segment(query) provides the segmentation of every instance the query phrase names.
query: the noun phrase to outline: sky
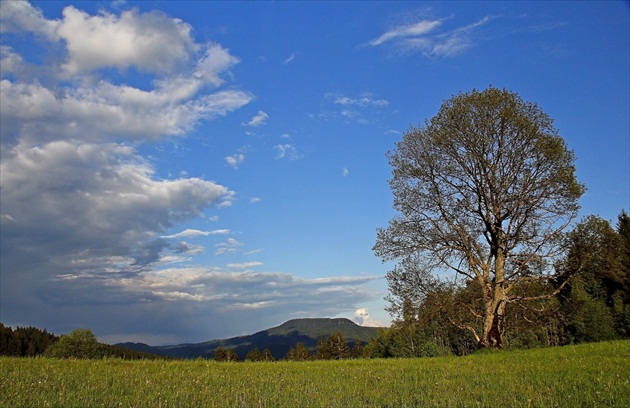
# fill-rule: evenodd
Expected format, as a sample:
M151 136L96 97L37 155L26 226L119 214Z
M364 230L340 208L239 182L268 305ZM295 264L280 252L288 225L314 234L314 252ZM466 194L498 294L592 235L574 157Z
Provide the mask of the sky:
M434 116L443 101L459 93L495 87L509 89L544 110L576 155L577 178L589 189L581 200L580 218L593 213L614 223L622 209L630 210L629 2L335 2L1 1L0 178L0 322L12 326L35 326L59 334L89 327L102 342L134 341L157 345L196 342L254 333L293 318L346 317L362 325L388 326L386 272L394 267L372 254L377 230L395 216L388 182L391 172L386 155L407 130Z

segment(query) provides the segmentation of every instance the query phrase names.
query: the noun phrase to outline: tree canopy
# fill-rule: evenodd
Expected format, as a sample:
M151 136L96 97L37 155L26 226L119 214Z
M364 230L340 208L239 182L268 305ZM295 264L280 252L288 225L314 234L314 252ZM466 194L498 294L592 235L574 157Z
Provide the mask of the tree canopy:
M579 209L578 200L586 189L575 178L574 155L553 125L553 120L535 104L523 100L515 93L490 87L486 90L459 94L444 102L436 115L423 126L411 127L388 156L392 171L390 185L394 198L394 207L399 213L386 228L378 230L374 252L384 260L413 261L420 269L413 278L421 284L406 292L412 293L430 281L426 272L449 270L465 282L475 281L481 293L482 310L469 307L468 311L477 319L478 324L470 324L452 319L452 323L471 332L480 347L501 347L507 305L552 295L525 296L518 288L525 283L549 281L554 275L553 264L561 252L563 231L577 215ZM395 280L403 287L410 283L402 273L390 275L390 287Z

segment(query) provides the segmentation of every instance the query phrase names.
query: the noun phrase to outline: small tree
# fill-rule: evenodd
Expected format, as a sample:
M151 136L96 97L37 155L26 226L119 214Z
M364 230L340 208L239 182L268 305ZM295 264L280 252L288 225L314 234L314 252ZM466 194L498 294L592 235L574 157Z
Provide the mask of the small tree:
M400 214L390 222L388 229L378 229L375 251L384 261L402 259L417 255L422 256L424 270L448 269L465 281L476 281L481 290L483 307L480 314L472 308L468 311L481 322L478 327L453 321L456 325L471 332L480 347L501 347L507 306L554 295L554 292L527 297L514 293L518 282L554 280L553 264L560 252L562 232L576 216L579 208L578 201L585 188L575 179L574 156L551 123L552 119L534 104L523 101L516 93L490 88L481 92L475 90L467 94L460 94L444 102L436 115L422 127L410 128L389 158L393 174L390 185L394 198L394 207Z
M359 358L363 356L363 347L362 343L359 339L355 339L354 345L353 346L351 350L351 357L354 358Z
M309 350L300 342L298 342L294 349L292 346L287 354L286 359L292 361L306 361L312 359Z
M269 348L265 348L263 351L261 358L262 361L271 362L276 360L275 358L270 351Z
M331 359L336 360L350 358L350 349L341 332L337 332L329 336L327 340L323 341L318 345L317 350L318 358L323 359Z
M68 335L62 335L58 341L47 348L44 354L49 357L58 358L68 358L87 359L102 358L104 355L104 348L97 340L96 336L88 329L76 329Z
M260 361L262 360L262 356L260 350L256 347L255 349L251 351L247 354L245 359L248 361L254 361L252 362Z
M216 348L214 352L214 360L220 362L227 361L227 358L226 349L220 346Z

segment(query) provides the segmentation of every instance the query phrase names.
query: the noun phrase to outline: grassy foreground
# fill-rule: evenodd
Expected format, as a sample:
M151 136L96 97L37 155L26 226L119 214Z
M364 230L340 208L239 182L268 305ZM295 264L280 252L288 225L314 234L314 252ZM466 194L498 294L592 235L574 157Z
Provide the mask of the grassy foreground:
M258 363L219 363L199 360L191 361L56 360L41 358L0 358L0 407L9 407L236 407L467 407L471 406L586 407L630 406L630 340L555 348L486 353L463 357L385 360L364 360Z

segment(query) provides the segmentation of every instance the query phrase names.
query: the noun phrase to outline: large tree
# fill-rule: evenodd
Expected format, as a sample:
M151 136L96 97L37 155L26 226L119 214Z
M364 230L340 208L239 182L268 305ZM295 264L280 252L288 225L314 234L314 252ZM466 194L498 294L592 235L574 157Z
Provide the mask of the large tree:
M501 347L506 307L510 304L552 295L525 296L518 291L518 285L530 281L547 281L553 278L553 262L557 257L563 231L576 216L579 208L578 201L585 189L575 178L574 155L553 125L553 120L535 104L524 101L515 93L490 87L486 90L459 94L444 102L436 115L423 126L412 127L397 144L397 148L388 154L393 176L390 185L394 198L394 207L399 213L384 230L379 228L374 252L385 261L421 257L427 270L450 271L467 281L476 281L481 288L483 306L480 314L469 308L480 320L480 326L464 325L475 337L480 347Z

